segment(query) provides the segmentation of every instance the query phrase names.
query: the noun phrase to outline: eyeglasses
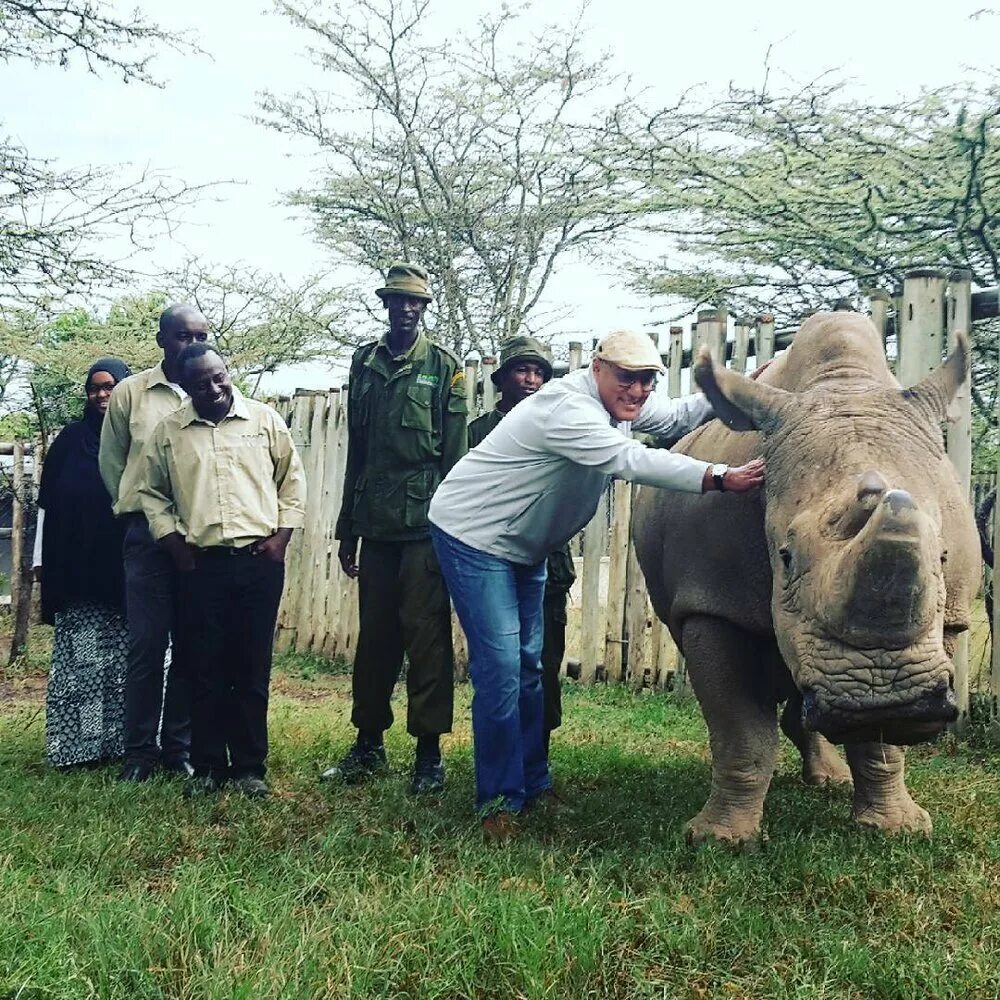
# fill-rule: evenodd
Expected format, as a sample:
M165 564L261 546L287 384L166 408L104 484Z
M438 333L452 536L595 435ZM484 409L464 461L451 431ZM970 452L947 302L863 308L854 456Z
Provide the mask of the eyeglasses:
M637 384L645 391L652 391L657 385L657 373L652 371L629 371L611 363L607 362L613 370L618 386L622 389L628 389Z
M106 383L101 383L99 384L91 384L87 386L85 391L88 396L95 396L101 394L102 392L110 395L115 386L115 383L108 384Z

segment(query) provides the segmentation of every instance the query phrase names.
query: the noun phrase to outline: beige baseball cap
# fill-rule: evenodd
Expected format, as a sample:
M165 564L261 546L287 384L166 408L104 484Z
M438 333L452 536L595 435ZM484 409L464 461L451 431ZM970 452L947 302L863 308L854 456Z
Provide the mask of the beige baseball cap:
M636 371L654 370L662 374L666 371L663 365L656 345L647 333L628 330L619 330L608 334L598 343L594 357L612 363L625 370Z

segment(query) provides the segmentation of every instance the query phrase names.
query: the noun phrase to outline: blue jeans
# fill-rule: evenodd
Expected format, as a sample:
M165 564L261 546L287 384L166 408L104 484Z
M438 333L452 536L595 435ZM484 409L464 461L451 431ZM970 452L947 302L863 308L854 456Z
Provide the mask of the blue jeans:
M520 811L528 801L552 786L544 740L544 707L540 658L543 640L543 598L547 564L520 565L471 547L431 525L431 537L445 581L468 642L470 675L474 691L472 706L477 807L483 814L495 811Z

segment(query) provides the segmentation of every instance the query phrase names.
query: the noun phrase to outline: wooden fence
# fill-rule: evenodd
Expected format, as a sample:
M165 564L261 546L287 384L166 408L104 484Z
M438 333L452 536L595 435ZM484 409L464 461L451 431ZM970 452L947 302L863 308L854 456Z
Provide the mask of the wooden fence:
M651 686L682 688L685 682L684 667L666 629L653 614L629 536L633 491L632 485L616 481L602 499L598 510L576 544L578 581L571 595L571 625L564 671L588 683L601 679ZM302 453L309 484L305 530L297 533L289 551L288 584L279 619L278 647L352 659L357 629L357 586L340 571L332 532L340 506L346 446L346 391L335 389L326 392L302 391L276 402ZM940 362L957 330L968 330L973 321L996 314L995 289L972 296L969 272L914 269L895 293L871 292L868 307L902 384L912 385ZM667 390L673 398L688 390L682 375L699 346L706 345L716 359L741 372L768 359L790 342L794 330L775 330L773 317L733 318L722 309L701 310L690 327L672 326L663 356L667 371ZM956 402L948 432L948 450L967 489L971 490L971 426L969 393L964 392ZM470 417L492 407L496 399L489 375L495 368L495 359L467 360L466 383L470 389ZM957 657L957 697L964 714L970 698L969 645L967 637ZM556 365L557 371L581 366L589 355L581 343L571 343L568 364ZM985 687L1000 690L1000 666L986 673ZM464 644L456 622L457 656L460 672L464 667Z
M301 453L308 478L306 525L294 534L288 557L287 583L279 617L277 646L352 660L357 636L357 585L340 571L333 532L341 501L346 449L346 391L336 388L329 391L299 391L274 403L289 425ZM665 628L653 615L629 536L634 487L618 481L606 492L594 517L576 543L578 581L572 593L566 671L587 683L600 679L643 685L684 687L684 668ZM903 385L913 384L939 363L956 332L1000 313L1000 296L995 288L973 294L969 272L914 269L894 294L873 290L867 305ZM732 318L722 309L701 310L690 327L671 326L663 354L670 396L687 391L682 375L699 346L707 346L717 360L741 372L768 359L790 342L794 330L776 330L772 317ZM16 524L7 532L15 549L14 570L15 618L26 623L31 591L29 540L34 488L24 459L31 446L0 444L0 454L11 454ZM970 672L968 636L956 657L958 701L965 713L971 688L990 699L995 711L1000 701L1000 643L985 646L986 668ZM969 394L964 391L956 402L948 432L948 450L963 482L971 492L971 427ZM495 390L489 377L496 359L467 360L470 417L495 405ZM568 363L556 364L557 372L585 364L589 352L578 342L570 344ZM458 670L465 667L464 641L455 622ZM1000 626L1000 602L995 602L993 630Z

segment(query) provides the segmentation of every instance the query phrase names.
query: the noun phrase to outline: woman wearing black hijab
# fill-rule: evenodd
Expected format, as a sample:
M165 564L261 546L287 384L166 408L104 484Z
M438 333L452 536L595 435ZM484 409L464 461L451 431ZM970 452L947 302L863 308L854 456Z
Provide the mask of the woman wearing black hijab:
M38 503L41 544L41 596L43 620L56 627L46 703L46 751L51 764L65 766L117 758L122 755L123 691L128 639L123 609L122 529L112 512L112 501L103 484L97 464L101 427L113 387L132 372L117 358L101 358L90 367L85 384L86 402L83 418L66 426L52 443L43 465Z

